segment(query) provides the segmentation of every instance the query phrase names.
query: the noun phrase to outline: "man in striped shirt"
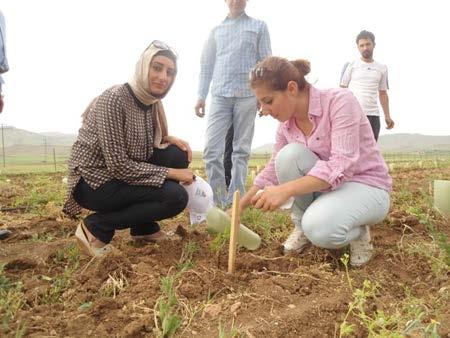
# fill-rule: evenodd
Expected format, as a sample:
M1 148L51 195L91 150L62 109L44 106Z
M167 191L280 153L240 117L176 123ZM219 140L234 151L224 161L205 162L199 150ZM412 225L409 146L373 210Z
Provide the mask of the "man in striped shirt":
M229 10L228 17L212 30L204 47L201 57L200 81L198 91L198 100L195 107L196 114L202 118L205 114L205 101L212 81L211 89L212 99L207 124L205 147L203 157L209 182L214 192L214 202L219 206L226 206L231 204L234 191L238 190L244 195L247 172L247 165L251 149L251 144L254 132L254 124L257 108L257 101L250 89L248 83L248 75L253 66L258 62L271 54L271 47L269 34L267 26L263 21L249 17L245 12L247 0L225 0ZM224 173L223 158L225 146L225 136L231 125L234 130L232 160L232 170L230 186L227 193Z
M2 12L0 10L0 74L4 73L8 71L10 69L9 68L6 55L6 48L5 44L6 40L5 33L5 20ZM4 82L2 76L0 75L0 114L3 110L4 103L3 99L2 86Z

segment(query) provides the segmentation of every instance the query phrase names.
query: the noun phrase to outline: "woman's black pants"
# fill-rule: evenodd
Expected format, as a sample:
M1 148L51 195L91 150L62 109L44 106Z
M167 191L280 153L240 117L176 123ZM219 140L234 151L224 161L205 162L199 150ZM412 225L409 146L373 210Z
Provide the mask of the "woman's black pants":
M84 224L95 237L106 244L112 240L116 229L123 229L130 228L131 236L152 234L160 230L157 221L173 217L184 210L188 201L188 196L186 191L178 182L167 179L160 188L145 186L136 186L114 179L105 183L97 189L93 189L81 178L74 191L74 198L81 206L96 212L84 218ZM187 168L189 164L187 158L187 154L174 145L171 145L165 149L154 149L150 163L171 168Z

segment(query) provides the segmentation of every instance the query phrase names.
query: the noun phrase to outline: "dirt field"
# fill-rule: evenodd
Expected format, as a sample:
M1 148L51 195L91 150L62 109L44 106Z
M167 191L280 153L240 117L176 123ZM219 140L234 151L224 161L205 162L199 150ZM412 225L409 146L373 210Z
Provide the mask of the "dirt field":
M25 208L0 212L0 228L9 228L13 235L0 242L0 295L0 336L21 337L152 337L172 335L182 337L336 337L341 336L424 337L450 337L450 292L449 271L450 249L450 224L432 209L431 182L435 179L450 179L450 168L395 170L393 174L394 182L391 211L384 223L373 227L372 234L376 250L373 260L361 269L347 268L344 250L336 252L310 247L300 255L284 256L279 248L291 229L289 215L281 213L264 214L254 211L243 216L243 223L257 231L263 237L263 246L255 252L239 249L236 275L227 275L227 243L224 238L207 234L204 225L194 229L189 227L187 213L163 223L164 229L175 231L174 240L158 244L133 244L126 230L118 232L112 243L117 249L105 258L92 260L80 253L73 238L76 223L59 213L65 190L61 174L0 176L0 208Z

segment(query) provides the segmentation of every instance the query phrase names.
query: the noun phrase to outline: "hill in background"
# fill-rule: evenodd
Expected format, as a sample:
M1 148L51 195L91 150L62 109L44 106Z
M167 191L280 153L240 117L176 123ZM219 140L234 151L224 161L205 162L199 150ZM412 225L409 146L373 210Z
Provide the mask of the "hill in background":
M8 150L8 154L19 154L42 152L43 148L51 149L55 148L59 154L66 153L68 154L72 145L76 139L76 134L68 134L51 132L43 133L36 133L12 127L3 127L3 135L4 145ZM391 153L400 152L404 153L417 152L450 151L450 136L433 136L417 134L392 134L380 136L379 145L382 151L386 153ZM272 152L273 144L269 143L251 150L255 154L264 154Z
M388 135L384 135L380 136L378 143L382 152L387 153L400 153L423 152L445 151L446 152L450 151L450 136L433 136L417 134L392 134ZM256 148L251 151L255 154L264 154L272 152L273 144L266 144Z
M383 152L415 152L422 151L426 152L435 151L450 151L450 136L433 136L417 134L393 134L389 135L384 135L380 137L379 142L380 147Z
M43 145L52 146L72 146L76 139L76 135L72 134L54 133L50 132L46 133L38 133L27 131L25 130L7 126L3 126L3 138L5 147L30 145L31 146L45 146Z

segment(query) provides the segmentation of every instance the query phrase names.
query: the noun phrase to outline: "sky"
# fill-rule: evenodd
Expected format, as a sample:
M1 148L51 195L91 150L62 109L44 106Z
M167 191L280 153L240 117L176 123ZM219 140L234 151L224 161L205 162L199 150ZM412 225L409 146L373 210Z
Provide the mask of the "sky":
M76 134L81 124L80 115L91 100L110 86L127 82L134 73L134 66L141 53L152 40L163 40L179 53L179 70L175 84L163 101L169 124L169 133L188 141L195 150L203 150L206 119L199 119L194 112L197 93L200 54L204 43L211 29L225 18L228 11L224 0L38 0L1 0L0 7L6 19L7 49L10 71L4 75L5 108L0 117L0 123L35 132L59 132ZM311 62L312 70L308 80L319 88L337 87L343 64L359 57L355 42L356 35L363 29L373 31L376 37L375 60L387 65L389 70L389 94L391 115L397 126L391 131L382 128L381 134L400 133L419 133L429 135L450 135L449 100L450 68L445 65L450 59L449 35L450 29L446 0L375 1L355 0L316 0L312 1L290 0L248 0L247 15L266 21L271 37L273 54L291 59L306 58ZM253 148L269 143L273 143L277 121L269 117L257 118ZM209 113L209 95L206 114Z

